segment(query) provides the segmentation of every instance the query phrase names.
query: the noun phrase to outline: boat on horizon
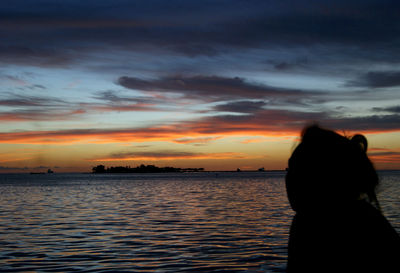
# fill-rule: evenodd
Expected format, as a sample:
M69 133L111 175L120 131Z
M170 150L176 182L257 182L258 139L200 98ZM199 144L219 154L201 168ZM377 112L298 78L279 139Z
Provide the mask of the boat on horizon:
M55 172L50 169L48 169L47 172L30 172L30 174L35 175L42 174L43 175L47 173L47 174L51 174Z

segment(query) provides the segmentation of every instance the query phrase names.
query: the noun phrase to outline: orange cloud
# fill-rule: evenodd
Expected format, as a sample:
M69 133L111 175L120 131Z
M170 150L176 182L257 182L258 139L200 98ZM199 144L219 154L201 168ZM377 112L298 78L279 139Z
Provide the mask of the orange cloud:
M123 129L117 130L109 129L111 130L103 129L80 129L70 130L48 131L28 131L20 132L0 133L0 143L8 143L41 144L68 144L81 142L86 143L105 143L128 142L133 142L165 140L178 136L166 128L159 127L157 128L135 129Z
M247 159L248 157L241 153L230 152L218 153L202 153L182 152L162 151L157 152L134 152L114 153L109 156L104 158L88 159L88 161L100 162L109 161L121 161L144 160L168 160L191 159Z
M205 136L201 137L186 137L175 139L172 141L174 142L182 144L202 144L207 143L211 141L217 140L221 138L220 136Z
M3 154L1 155L0 163L10 162L19 161L29 160L33 157L23 156L17 156L13 154Z
M400 161L400 150L393 150L381 148L373 148L375 149L370 149L370 151L368 154L369 156L374 162L379 163L399 163Z
M0 143L31 144L60 144L83 143L107 143L130 142L161 141L169 141L177 143L204 143L221 138L221 134L227 136L244 136L259 135L276 136L297 135L298 131L278 131L271 127L258 125L248 124L247 126L241 125L232 125L225 123L220 124L220 126L215 126L206 122L189 122L175 125L132 129L80 129L49 131L36 131L8 132L0 133Z
M240 142L241 143L243 144L258 143L273 141L273 140L265 138L249 138L251 139L246 139Z
M215 116L163 126L158 126L142 128L108 129L78 129L51 131L36 131L8 132L0 133L0 143L50 144L91 143L110 143L133 142L158 141L166 141L178 143L204 143L227 136L282 137L299 136L301 130L308 120L317 120L319 114L313 113L299 113L283 110L263 110L254 115L229 115ZM373 126L357 131L367 133L380 133L399 130L391 127L393 120L387 127L379 128ZM334 128L340 125L340 120L326 120L320 125L330 125ZM344 126L350 126L350 121L343 121Z

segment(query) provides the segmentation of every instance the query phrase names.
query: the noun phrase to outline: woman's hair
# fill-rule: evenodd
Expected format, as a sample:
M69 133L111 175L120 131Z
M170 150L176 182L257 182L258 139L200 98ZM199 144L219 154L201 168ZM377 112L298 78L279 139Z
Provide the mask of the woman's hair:
M358 134L350 138L345 137L338 134L333 131L323 129L315 125L304 128L302 135L301 143L297 146L289 160L286 178L286 187L289 200L292 207L296 212L303 209L311 210L333 208L340 206L345 206L351 202L361 199L365 199L374 205L379 209L379 205L376 198L375 190L378 184L378 176L373 166L366 153L368 146L367 139L363 136Z

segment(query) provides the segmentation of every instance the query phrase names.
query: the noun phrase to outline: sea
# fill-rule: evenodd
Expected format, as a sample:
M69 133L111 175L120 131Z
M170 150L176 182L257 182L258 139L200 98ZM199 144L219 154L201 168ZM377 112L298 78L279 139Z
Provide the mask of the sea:
M197 173L141 174L49 174L41 175L19 174L0 174L0 272L203 272L284 272L286 267L288 234L293 214L286 196L283 172L203 172ZM400 234L400 171L383 171L378 173L381 180L378 195L384 215Z

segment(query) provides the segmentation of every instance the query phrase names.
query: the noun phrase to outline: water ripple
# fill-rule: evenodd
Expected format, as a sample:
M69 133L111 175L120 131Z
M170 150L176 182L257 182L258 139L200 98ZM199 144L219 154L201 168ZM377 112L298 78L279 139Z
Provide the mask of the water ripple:
M246 173L222 173L217 176L211 173L197 174L149 175L49 175L37 177L26 175L0 177L0 250L0 268L2 272L190 272L285 272L288 231L292 215L286 198L283 180L284 174ZM398 189L393 189L399 180L399 176L387 176L386 183L392 187L383 192L383 206L389 217L398 227L399 220L395 213L398 208Z

